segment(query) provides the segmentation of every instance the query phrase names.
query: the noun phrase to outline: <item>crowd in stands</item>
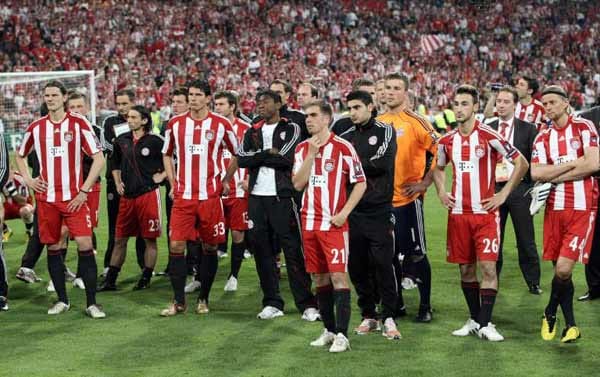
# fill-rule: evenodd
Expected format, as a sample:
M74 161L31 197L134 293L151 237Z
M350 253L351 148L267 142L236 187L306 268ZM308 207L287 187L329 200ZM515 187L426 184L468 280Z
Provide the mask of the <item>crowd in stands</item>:
M595 1L518 0L482 1L415 1L352 0L332 1L221 0L217 1L141 0L126 1L108 0L69 1L5 0L0 7L0 69L4 72L70 70L94 70L97 76L98 110L113 108L113 92L124 87L133 87L144 105L160 108L167 104L170 91L191 77L206 77L215 89L234 89L240 93L243 111L252 111L256 90L276 78L286 78L295 88L300 82L311 81L332 103L339 104L356 77L379 79L387 72L401 71L409 75L418 101L433 112L446 107L456 84L469 83L483 89L493 82L508 83L521 73L536 77L542 83L557 83L567 88L574 108L590 107L600 95L600 18ZM437 35L445 45L429 55L420 48L420 38L426 35ZM0 95L4 109L19 109L14 103L14 91L4 90ZM23 102L40 102L39 93L22 93Z

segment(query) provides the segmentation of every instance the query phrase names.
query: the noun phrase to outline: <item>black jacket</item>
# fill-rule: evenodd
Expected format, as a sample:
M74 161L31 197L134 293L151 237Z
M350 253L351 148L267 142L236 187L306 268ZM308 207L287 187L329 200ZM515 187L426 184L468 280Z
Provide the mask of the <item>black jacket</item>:
M531 155L534 141L537 135L537 129L536 125L519 119L515 117L513 121L514 131L513 140L513 144L521 153L529 164L531 161ZM497 119L490 122L485 123L494 130L498 130L500 121L501 120ZM531 184L532 182L529 167L522 181L527 184Z
M394 186L394 163L397 147L395 133L391 126L376 120L373 116L364 126L354 126L348 129L339 136L352 143L360 159L367 181L367 190L354 210L358 214L373 214L385 213L391 210Z
M145 134L134 144L132 131L118 136L113 144L113 153L111 154L112 166L112 170L121 170L121 178L124 185L124 197L130 198L134 198L153 190L160 185L154 182L152 176L156 173L164 171L162 155L163 140L160 136L150 133Z
M249 192L251 193L256 181L260 167L267 167L275 169L276 192L278 197L292 197L295 193L291 179L291 174L293 166L295 149L300 140L301 131L298 125L284 118L281 118L273 133L272 147L280 152L276 154L271 154L267 151L263 151L263 138L261 129L265 122L263 120L255 124L250 128L246 132L237 154L239 168L247 168L249 172Z
M82 160L82 164L83 176L84 180L87 179L89 172L93 163L93 158L90 157L86 155L84 155ZM101 151L103 150L105 143L101 141L105 140L103 139L102 129L97 126L93 124L92 125L92 129L98 138L101 142ZM100 182L101 180L100 176L99 176L96 182Z
M594 125L599 133L600 133L600 106L597 106L585 111L584 111L579 114L579 116L594 123ZM596 177L600 177L600 170L593 175Z
M102 124L102 130L104 134L104 137L102 141L102 148L107 156L106 171L106 180L113 180L112 173L113 168L112 163L110 157L113 151L113 144L117 136L115 130L122 130L126 127L128 128L126 119L122 117L118 112L105 118Z

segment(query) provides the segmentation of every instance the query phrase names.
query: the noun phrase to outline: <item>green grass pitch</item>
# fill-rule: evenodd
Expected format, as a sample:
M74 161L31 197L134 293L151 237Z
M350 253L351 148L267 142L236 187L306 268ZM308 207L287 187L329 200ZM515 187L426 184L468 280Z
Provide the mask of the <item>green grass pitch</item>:
M446 214L431 189L425 207L426 234L432 266L434 321L430 324L417 324L412 321L418 302L417 290L404 292L409 314L398 322L404 339L392 342L375 333L367 336L350 335L352 351L342 354L330 354L323 349L312 348L307 344L321 333L321 324L304 322L294 307L286 280L282 280L282 292L286 301L285 317L270 321L257 320L261 296L253 259L245 260L240 276L240 289L234 293L225 293L223 289L229 268L229 260L221 260L211 297L211 313L200 317L191 308L186 315L162 319L158 314L171 298L171 288L167 278L155 277L150 289L140 292L131 291L139 275L131 241L129 257L119 278L120 291L100 294L98 300L109 315L105 320L94 321L84 316L85 293L72 287L68 288L72 304L71 312L55 317L48 316L45 311L56 296L45 292L48 277L45 254L35 269L45 282L28 285L14 278L27 241L20 221L9 221L15 235L5 244L10 276L10 311L0 313L0 376L323 376L596 376L600 368L600 302L574 303L575 312L583 337L577 344L561 345L558 340L546 343L539 336L540 316L548 300L551 266L547 261L542 264L542 297L529 294L519 271L512 227L508 228L502 279L493 319L506 340L496 344L473 337L455 338L449 333L463 324L469 313L460 289L458 267L445 263ZM98 231L99 247L98 261L101 265L106 243L106 219L102 200L102 214ZM578 265L575 272L576 296L585 292L583 267ZM158 270L165 267L167 256L165 238L160 240ZM541 250L541 215L536 216L536 240ZM73 243L68 255L68 265L74 270L77 264ZM361 318L354 303L351 327L356 326ZM194 294L188 300L195 302Z

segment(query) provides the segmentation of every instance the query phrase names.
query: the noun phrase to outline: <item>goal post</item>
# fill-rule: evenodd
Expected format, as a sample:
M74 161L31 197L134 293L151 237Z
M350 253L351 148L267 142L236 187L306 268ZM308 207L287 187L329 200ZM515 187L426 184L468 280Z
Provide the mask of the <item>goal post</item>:
M86 96L90 108L89 121L96 123L96 106L97 96L94 70L80 70L78 71L17 72L6 72L0 73L0 130L4 135L10 149L15 150L19 145L26 127L34 120L40 116L40 108L43 102L43 95L42 90L46 83L52 80L60 80L68 90L76 90Z

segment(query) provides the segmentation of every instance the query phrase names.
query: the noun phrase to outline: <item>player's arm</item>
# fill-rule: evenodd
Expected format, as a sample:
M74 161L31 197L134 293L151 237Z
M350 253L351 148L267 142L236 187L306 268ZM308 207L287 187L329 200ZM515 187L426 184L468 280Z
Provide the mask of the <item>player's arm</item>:
M113 169L112 171L112 175L115 182L115 186L118 193L121 197L124 193L124 185L122 180L121 171L120 169Z
M438 147L439 135L428 122L429 131L422 128L416 128L417 136L419 143L425 151L425 168L423 178L420 182L407 182L402 187L403 193L408 196L411 196L418 193L424 193L433 182L433 177L436 165L436 161L438 152Z
M347 218L359 202L364 194L367 188L367 184L365 179L365 181L355 183L349 196L344 206L339 213L335 214L331 219L331 223L336 227L340 227L346 222Z
M307 140L308 145L307 148L306 156L302 157L303 151L297 149L296 154L294 168L293 167L294 173L292 177L292 182L295 190L300 191L304 190L304 189L308 183L314 161L320 147L323 143L315 136L314 136Z
M521 181L527 172L529 165L527 161L519 151L517 157L512 158L512 162L514 165L514 169L508 181L501 190L492 197L482 200L483 208L486 210L494 210L502 205L507 200L508 196Z
M552 183L560 183L568 181L573 181L580 180L587 177L600 170L600 164L599 147L589 147L584 149L584 156L574 161L573 162L574 168L566 172L551 180Z
M263 162L269 152L265 151L258 150L257 146L255 146L252 140L252 135L254 135L256 131L252 129L249 129L245 132L243 140L238 149L236 153L237 163L240 168L247 168L252 169L257 168L263 165Z
M286 132L286 139L284 144L281 149L271 148L265 158L262 164L264 166L276 169L291 169L294 163L294 154L295 148L299 141L302 134L299 126L294 123L289 123L293 128L294 132Z
M455 203L455 198L451 194L446 191L445 181L446 179L445 166L440 165L438 164L434 169L432 175L433 181L437 191L440 201L445 208L450 209L454 207Z
M89 192L98 179L101 172L105 165L105 159L102 153L103 152L99 152L99 151L90 156L93 161L88 174L83 184L80 189L80 190L85 192Z
M27 161L27 157L30 153L33 147L33 140L31 131L28 129L25 134L23 140L19 149L15 156L15 162L18 170L23 178L25 184L35 191L35 192L42 193L46 191L48 184L40 177L32 178L29 167Z

